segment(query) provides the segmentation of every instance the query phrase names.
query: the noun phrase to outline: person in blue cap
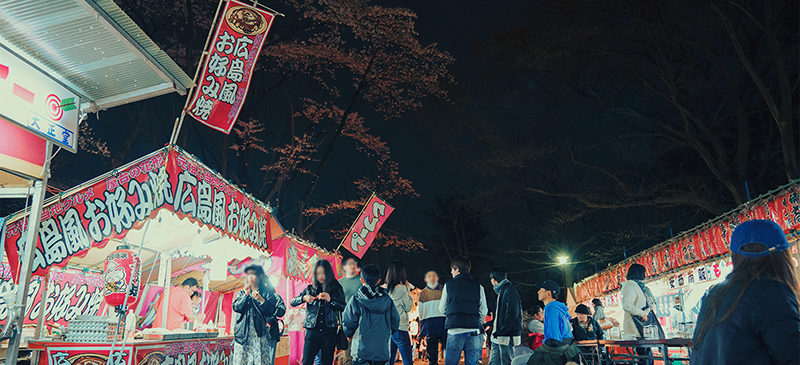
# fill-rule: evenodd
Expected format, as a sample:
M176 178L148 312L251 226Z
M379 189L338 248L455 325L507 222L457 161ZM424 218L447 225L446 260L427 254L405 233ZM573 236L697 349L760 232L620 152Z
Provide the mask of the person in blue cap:
M800 364L800 314L798 310L798 283L789 250L789 244L781 227L774 222L767 220L750 220L742 223L736 227L731 237L730 248L732 255L733 270L723 282L711 288L703 300L693 338L693 347L690 363L694 365L777 364Z
M573 341L573 335L570 322L571 317L565 304L556 300L560 290L559 284L551 280L545 280L540 286L538 293L538 299L544 303L544 343L532 353L518 356L512 360L512 365L559 365L579 363L580 351Z

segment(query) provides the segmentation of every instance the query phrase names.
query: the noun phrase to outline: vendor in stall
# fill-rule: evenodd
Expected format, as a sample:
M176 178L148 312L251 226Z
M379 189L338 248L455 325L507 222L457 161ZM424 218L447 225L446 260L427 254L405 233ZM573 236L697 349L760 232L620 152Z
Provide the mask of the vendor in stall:
M192 304L191 295L199 289L198 281L191 277L184 280L180 287L176 286L171 287L167 304L166 329L173 330L181 327L182 322L190 322L194 321L196 317L203 317L202 313L195 315L192 309ZM163 305L161 305L162 299L159 302L156 308L156 317L153 324L153 328L161 327L163 315Z

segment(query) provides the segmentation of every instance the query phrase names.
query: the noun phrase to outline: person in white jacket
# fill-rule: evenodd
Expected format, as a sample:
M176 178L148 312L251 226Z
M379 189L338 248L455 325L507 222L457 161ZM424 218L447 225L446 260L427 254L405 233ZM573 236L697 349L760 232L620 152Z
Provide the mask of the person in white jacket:
M409 324L408 313L413 310L413 300L410 294L410 285L407 281L406 271L404 266L400 261L395 261L389 264L385 280L386 287L389 291L389 295L393 302L399 314L399 330L392 335L390 343L390 363L394 363L395 356L399 350L404 365L413 365L411 340L409 334Z
M645 325L655 326L658 332L659 338L664 338L663 332L657 319L657 315L653 311L656 305L655 298L652 293L643 283L646 276L646 268L640 264L634 263L629 267L625 282L622 283L622 307L624 311L624 316L622 332L623 334L623 339L630 340L642 339L644 335L643 329ZM647 348L635 348L638 355L651 355L652 351L648 346ZM638 360L639 365L652 364L652 360Z

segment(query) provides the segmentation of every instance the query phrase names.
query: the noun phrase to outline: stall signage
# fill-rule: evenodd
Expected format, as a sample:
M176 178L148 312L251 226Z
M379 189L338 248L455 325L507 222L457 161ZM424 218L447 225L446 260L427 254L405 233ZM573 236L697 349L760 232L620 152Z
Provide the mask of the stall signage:
M45 139L49 140L73 153L77 151L79 111L80 99L78 95L72 92L48 75L40 71L4 48L0 46L0 100L4 100L0 108L0 118L13 122Z
M800 184L794 184L789 187L773 195L751 203L741 209L716 220L701 229L696 229L665 244L649 249L642 254L580 283L577 287L576 293L579 300L590 299L604 293L618 289L623 281L631 263L636 262L646 267L648 277L656 276L712 259L718 256L728 254L730 237L736 226L742 222L757 219L767 219L778 223L786 233L800 229ZM701 275L705 276L709 273L705 271L693 273L692 280L697 280ZM715 274L719 270L712 270L709 274ZM685 280L690 280L686 275Z
M104 307L102 275L96 274L86 274L70 270L68 271L54 270L50 272L48 287L48 295L45 302L44 322L64 325L79 315L98 315ZM41 304L41 292L44 288L42 278L34 278L29 284L29 292L24 322L30 324L37 323ZM8 309L3 298L9 293L16 290L8 264L0 264L0 321L6 320L8 316Z
M284 276L303 282L311 282L313 277L313 270L317 262L322 259L328 260L332 264L335 274L341 260L339 256L334 253L329 253L325 251L308 246L284 236L274 244L274 252L285 252Z
M129 230L141 228L145 220L153 217L161 209L168 209L180 217L208 227L242 242L266 251L269 245L269 213L266 207L230 184L189 155L174 149L168 149L146 157L128 165L94 184L48 202L43 209L32 271L34 275L44 276L51 267L64 267L72 256L85 256L90 247L104 247L111 238L122 239ZM19 219L6 225L5 246L15 281L18 277L19 263L19 253L23 244L26 219Z
M172 364L176 365L181 364L206 364L210 365L231 364L233 356L233 339L211 339L209 340L200 340L159 343L151 345L136 346L135 359L135 364Z
M242 108L252 77L253 70L275 15L271 13L237 1L231 0L227 4L223 12L213 39L208 50L200 81L187 113L205 125L227 134L232 128Z
M109 355L111 352L111 345L102 347L90 346L76 346L48 347L46 353L48 364L55 365L94 365L98 364L111 365L133 365L131 355L133 351L132 347L128 346L124 347L118 345L114 350L113 356L109 360Z
M391 213L393 212L393 207L373 194L352 226L345 236L342 242L342 246L359 258L362 258L366 251L370 246L376 236L378 231Z

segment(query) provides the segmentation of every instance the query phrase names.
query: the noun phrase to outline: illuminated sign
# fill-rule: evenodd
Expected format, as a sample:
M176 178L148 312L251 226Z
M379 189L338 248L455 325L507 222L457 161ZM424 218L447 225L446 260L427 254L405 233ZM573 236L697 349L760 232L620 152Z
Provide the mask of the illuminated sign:
M80 98L48 75L37 69L4 48L0 47L0 108L0 117L17 124L38 135L74 153L77 147Z

